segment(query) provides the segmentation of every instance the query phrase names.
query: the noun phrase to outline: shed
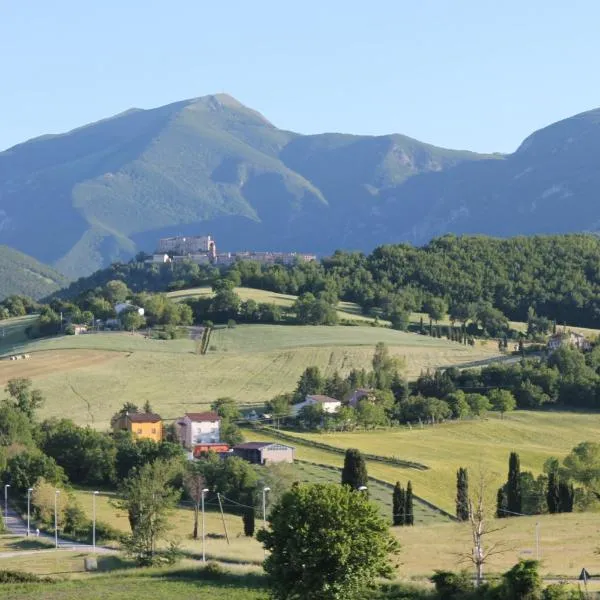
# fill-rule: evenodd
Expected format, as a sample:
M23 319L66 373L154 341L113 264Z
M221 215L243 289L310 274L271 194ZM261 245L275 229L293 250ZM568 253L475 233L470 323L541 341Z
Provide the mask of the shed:
M295 450L294 447L272 442L248 442L234 446L233 451L234 455L242 458L253 464L268 464L282 462L293 463Z

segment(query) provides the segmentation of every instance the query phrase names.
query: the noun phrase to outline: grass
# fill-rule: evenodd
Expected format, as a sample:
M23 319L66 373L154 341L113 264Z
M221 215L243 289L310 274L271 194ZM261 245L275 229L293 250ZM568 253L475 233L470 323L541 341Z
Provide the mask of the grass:
M14 349L27 342L27 337L24 331L36 321L38 317L34 315L27 315L27 316L8 319L0 321L0 354L12 354Z
M195 355L195 342L190 339L167 341L145 339L142 334L106 333L58 337L34 341L22 345L18 351L31 353L31 359L20 361L0 361L0 385L14 377L30 377L47 398L41 417L70 415L77 423L107 428L111 415L127 400L142 405L146 400L167 420L179 417L183 412L204 409L218 396L232 396L244 405L260 405L275 395L293 389L301 373L307 366L318 365L327 376L337 370L345 374L352 368L369 368L375 344L379 341L387 343L392 354L405 358L407 376L416 377L423 369L456 364L470 364L494 359L497 355L494 346L478 345L472 348L444 340L375 327L326 327L262 325L247 325L214 330L210 344L213 349L203 356Z
M369 463L369 474L388 482L412 480L416 494L450 512L454 512L455 472L461 466L468 468L473 476L483 465L493 479L493 493L506 477L509 452L519 452L522 470L531 470L535 473L541 472L544 461L551 456L564 457L578 442L597 439L600 423L600 415L559 412L516 411L501 419L492 413L487 419L448 423L432 426L365 432L310 434L294 434L300 439L317 440L343 449L353 447L372 454L397 457L422 463L431 468L425 471L406 469L376 462ZM297 458L340 466L343 456L298 444L296 451ZM255 439L265 437L263 433L249 432L248 437Z
M283 294L259 289L243 287L239 287L234 290L243 300L253 300L258 303L268 303L287 308L291 307L298 297L294 295ZM363 315L359 305L351 302L339 302L337 308L338 316L340 320L345 320L359 322L364 324L373 322L374 318ZM172 292L167 295L177 301L188 299L204 297L208 297L212 295L212 289L209 287L200 287ZM380 323L389 323L386 321L380 321Z

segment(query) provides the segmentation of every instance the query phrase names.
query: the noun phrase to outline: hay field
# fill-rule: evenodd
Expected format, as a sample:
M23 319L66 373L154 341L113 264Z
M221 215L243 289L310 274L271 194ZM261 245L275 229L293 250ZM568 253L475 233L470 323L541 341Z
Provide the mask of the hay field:
M317 364L326 375L337 370L345 374L352 368L369 367L375 344L379 341L386 342L392 354L405 358L407 376L415 377L425 368L492 360L498 355L493 348L481 345L471 348L447 341L376 327L327 327L260 325L247 325L229 329L218 329L213 332L208 353L202 356L195 354L195 341L188 339L166 341L146 339L140 334L106 333L56 337L22 344L19 351L31 353L31 359L24 361L0 361L0 382L15 377L31 377L47 398L41 417L68 415L80 424L89 424L99 428L106 428L111 416L126 400L141 405L147 400L166 420L176 418L184 412L204 409L219 396L232 396L245 405L260 405L275 395L293 389L301 372L308 366Z
M502 419L492 413L485 420L470 420L412 429L404 428L365 432L306 434L293 434L300 439L314 440L342 448L354 447L369 453L411 460L427 465L431 469L424 471L405 469L381 463L369 463L369 474L389 482L412 480L416 494L450 512L454 512L455 478L456 470L461 466L469 468L472 479L482 467L491 478L490 497L495 497L496 490L506 479L509 452L516 451L520 456L522 469L540 473L544 462L550 456L564 457L578 442L589 440L596 441L600 432L600 415L557 412L516 411L507 415ZM298 458L339 466L343 457L329 452L303 446L299 443L296 450ZM261 433L251 432L252 439L265 436Z

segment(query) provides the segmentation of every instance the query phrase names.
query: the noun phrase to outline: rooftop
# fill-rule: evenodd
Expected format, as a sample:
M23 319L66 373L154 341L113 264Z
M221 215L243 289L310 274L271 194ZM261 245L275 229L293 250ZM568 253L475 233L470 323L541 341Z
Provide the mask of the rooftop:
M154 423L159 422L163 419L157 414L153 413L127 413L126 416L128 420L134 423Z
M284 446L292 448L291 446L287 446L284 444L280 444L277 442L247 442L234 446L234 450L238 449L247 450L258 450L274 445Z
M340 402L340 401L334 398L324 395L313 394L309 394L306 398L310 397L317 402L322 403L336 403Z
M184 414L193 422L209 422L220 421L221 417L216 412L208 411L207 412L191 413Z

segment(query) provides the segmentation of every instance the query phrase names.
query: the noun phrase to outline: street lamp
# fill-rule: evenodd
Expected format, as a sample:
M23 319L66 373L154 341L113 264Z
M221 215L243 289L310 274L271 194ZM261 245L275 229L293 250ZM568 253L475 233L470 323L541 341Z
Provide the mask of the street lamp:
M31 536L30 535L30 510L31 494L33 490L33 488L28 488L27 493L27 537Z
M5 484L4 489L4 495L5 515L5 525L7 525L8 513L8 506L7 501L8 493L8 489L10 486L10 484Z
M205 494L209 492L207 488L201 490L201 499L202 521L202 558L203 562L206 562L205 547L205 504L204 502L205 498Z
M59 490L55 490L54 507L54 513L55 535L55 546L57 550L58 548L58 528L57 507L57 500L60 493L60 491Z
M97 491L93 491L93 523L92 534L93 550L95 553L96 547L96 496L100 493Z

